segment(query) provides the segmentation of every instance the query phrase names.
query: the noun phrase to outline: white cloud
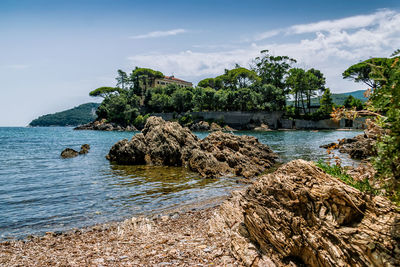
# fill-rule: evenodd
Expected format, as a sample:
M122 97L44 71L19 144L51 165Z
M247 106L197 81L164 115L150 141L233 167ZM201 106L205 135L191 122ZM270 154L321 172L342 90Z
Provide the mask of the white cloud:
M277 35L283 31L279 29L275 30L272 30L257 34L256 36L255 34L254 41L258 41L266 39L268 39Z
M394 11L389 10L385 9L368 15L360 15L334 20L327 20L314 23L296 25L292 26L288 29L289 33L297 33L295 34L309 33L321 31L338 31L348 29L355 29L365 27L378 23L383 20L396 14Z
M363 88L361 84L356 84L342 79L341 74L348 66L371 57L389 56L394 50L399 48L400 40L400 13L389 10L382 10L369 15L356 16L330 21L322 21L310 24L294 25L286 30L296 31L296 33L313 33L313 37L309 35L297 41L278 43L259 44L255 43L243 45L243 48L209 52L184 51L179 53L163 54L152 54L136 55L129 58L133 65L144 66L158 69L167 74L173 73L177 76L196 82L205 77L210 77L222 74L225 68L232 68L236 62L243 66L248 66L252 59L257 56L261 50L266 49L277 55L288 55L297 59L299 67L308 68L314 67L321 70L327 78L327 84L335 93ZM275 33L271 30L270 37Z
M156 38L161 37L172 36L180 34L185 33L188 31L184 29L171 29L173 30L163 31L155 31L151 32L141 35L131 36L130 39L141 39Z

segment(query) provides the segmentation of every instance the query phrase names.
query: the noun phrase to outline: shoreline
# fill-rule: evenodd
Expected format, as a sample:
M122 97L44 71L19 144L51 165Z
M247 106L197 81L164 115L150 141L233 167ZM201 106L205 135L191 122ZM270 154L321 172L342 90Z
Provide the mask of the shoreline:
M75 265L86 265L163 266L186 266L201 265L243 266L232 255L229 248L229 236L221 232L212 231L211 221L222 202L230 197L226 196L211 199L204 202L170 210L169 215L137 216L123 221L106 223L60 233L48 233L43 236L36 236L23 240L4 241L0 243L0 265L44 266Z

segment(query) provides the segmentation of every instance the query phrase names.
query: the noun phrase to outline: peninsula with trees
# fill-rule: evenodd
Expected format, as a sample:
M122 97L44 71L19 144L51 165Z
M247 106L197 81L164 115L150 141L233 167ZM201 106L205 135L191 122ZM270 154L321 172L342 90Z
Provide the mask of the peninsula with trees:
M336 106L329 88L325 87L325 76L321 71L313 68L305 70L294 66L296 60L287 56L274 56L267 50L263 50L252 62L249 69L236 64L233 69L226 69L220 76L202 79L195 88L191 83L170 76L166 76L161 72L153 69L137 67L129 73L119 70L114 87L107 86L98 88L90 92L90 96L103 98L102 102L96 111L97 117L97 122L106 123L122 127L142 128L150 115L172 113L172 119L185 126L189 126L203 119L192 115L199 112L279 112L280 116L291 118L317 121L331 118L330 114ZM364 103L350 95L340 102L348 106L355 106L360 110ZM87 125L77 129L90 129L91 125ZM220 123L225 124L220 119Z

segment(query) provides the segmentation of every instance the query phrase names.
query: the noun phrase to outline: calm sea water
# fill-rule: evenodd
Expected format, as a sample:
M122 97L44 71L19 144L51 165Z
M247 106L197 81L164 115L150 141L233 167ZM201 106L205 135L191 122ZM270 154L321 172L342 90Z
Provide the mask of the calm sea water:
M48 231L62 231L77 227L81 227L109 221L120 220L136 214L144 214L161 211L186 204L196 203L209 198L226 195L239 185L231 178L223 178L215 180L202 179L196 174L181 168L165 167L127 166L112 165L104 158L112 145L120 139L132 137L133 133L121 132L75 131L71 128L57 127L43 128L0 127L0 239L13 237L20 238L30 234L41 234ZM281 131L279 132L238 132L234 134L246 134L256 136L262 142L267 144L280 155L283 162L298 158L309 160L316 160L326 157L325 149L319 149L319 145L335 141L340 138L356 136L360 132L338 131ZM92 145L89 154L71 159L60 159L60 153L64 148L69 147L79 150L80 146L85 143ZM199 138L204 138L208 133L198 133ZM353 163L344 157L346 164Z

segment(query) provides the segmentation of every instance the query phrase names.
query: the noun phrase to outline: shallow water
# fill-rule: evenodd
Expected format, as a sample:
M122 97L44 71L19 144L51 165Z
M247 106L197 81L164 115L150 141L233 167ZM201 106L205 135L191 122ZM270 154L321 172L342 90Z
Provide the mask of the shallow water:
M104 158L111 146L120 139L132 137L133 133L121 132L75 131L71 128L57 127L43 128L0 127L0 239L12 237L20 238L30 234L39 234L49 231L62 231L77 227L81 227L109 221L118 220L137 214L145 214L161 211L182 205L200 202L210 198L226 195L233 189L239 186L233 178L209 179L202 179L197 174L181 168L171 167L125 166L112 165ZM325 149L319 149L319 145L335 141L340 138L356 136L359 132L339 131L283 131L281 132L239 132L235 134L246 134L256 136L260 141L269 145L275 151L279 153L283 162L298 158L313 160L326 157ZM80 146L85 143L92 145L89 154L70 159L60 159L60 153L64 148L69 147L79 150ZM199 138L204 138L208 133L198 133ZM352 164L352 162L344 157L347 164Z

